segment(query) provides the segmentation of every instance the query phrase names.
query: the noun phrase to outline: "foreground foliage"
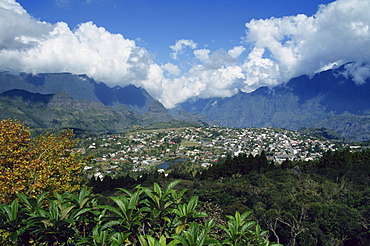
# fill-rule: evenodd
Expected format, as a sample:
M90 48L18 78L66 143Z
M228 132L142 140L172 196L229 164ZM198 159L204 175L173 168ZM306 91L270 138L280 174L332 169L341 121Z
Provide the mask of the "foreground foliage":
M18 198L10 204L0 204L0 227L2 234L7 236L1 244L36 245L140 245L144 246L185 245L272 245L267 238L267 231L262 231L259 225L249 219L250 212L242 213L236 212L234 216L228 216L228 222L224 225L219 225L205 213L197 211L198 197L194 196L187 201L183 201L186 190L177 191L173 188L180 182L175 180L162 189L156 182L152 189L138 186L132 192L120 188L116 195L110 198L113 203L100 205L94 195L85 187L77 194L70 192L60 194L55 192L51 197L45 193L36 198L29 197L24 194L18 194ZM218 235L214 234L212 228L220 228Z
M61 192L74 190L79 188L81 183L83 166L85 159L78 153L71 150L77 143L72 130L66 130L58 134L49 134L41 135L35 138L31 138L30 132L21 122L9 120L4 120L0 122L0 202L10 203L15 198L17 193L23 193L29 196L36 196L41 194L46 191L51 192Z

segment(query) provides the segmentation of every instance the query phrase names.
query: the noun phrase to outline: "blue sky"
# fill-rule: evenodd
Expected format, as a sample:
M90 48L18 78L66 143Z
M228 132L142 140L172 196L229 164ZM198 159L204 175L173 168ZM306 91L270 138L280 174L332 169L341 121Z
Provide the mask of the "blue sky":
M227 97L233 96L239 91L250 92L262 86L272 87L287 82L292 78L305 74L309 75L346 64L345 75L353 79L356 84L361 85L370 75L370 0L338 0L334 1L314 0L171 0L0 0L0 71L37 73L58 72L68 72L76 74L86 74L97 81L105 83L110 86L134 84L145 89L168 108L192 98Z
M227 50L240 43L245 35L245 24L252 19L261 19L301 14L312 15L317 11L320 4L326 4L332 2L328 0L207 0L92 0L88 1L78 0L31 0L17 0L26 9L29 14L43 21L54 23L62 21L67 23L72 30L79 24L92 21L98 26L106 28L109 32L122 34L126 38L136 40L138 44L146 48L155 55L155 60L166 64L170 59L170 46L180 39L190 39L197 43L199 48L208 48L212 50L223 49Z

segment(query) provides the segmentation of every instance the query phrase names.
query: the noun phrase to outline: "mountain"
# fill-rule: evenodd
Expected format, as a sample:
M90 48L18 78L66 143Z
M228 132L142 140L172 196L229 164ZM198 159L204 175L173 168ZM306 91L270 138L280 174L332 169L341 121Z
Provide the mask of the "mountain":
M340 68L326 71L316 74L311 78L305 75L291 80L287 83L273 88L262 87L250 93L240 91L232 97L226 98L193 99L183 103L178 106L177 110L182 109L194 114L202 114L206 117L212 120L217 124L230 127L279 127L293 130L297 130L303 127L325 127L339 133L345 137L358 141L370 139L370 79L361 85L357 85L349 78L345 76L344 69L344 65Z
M132 85L128 85L124 87L116 86L112 88L101 82L97 82L85 75L76 75L68 73L54 73L34 74L21 73L17 75L6 72L0 72L0 119L11 118L20 120L33 128L72 128L108 132L119 132L134 126L146 126L158 123L169 123L178 120L197 123L200 119L189 114L178 119L170 115L165 107L145 90Z
M142 114L147 112L150 106L155 99L145 90L137 87L133 85L129 85L124 87L116 86L112 88L101 82L97 82L85 75L76 75L68 73L47 73L32 75L34 74L21 73L18 75L5 72L0 72L0 93L15 89L18 89L34 93L45 94L53 94L64 91L73 99L84 99L105 104L104 105L117 108L124 104L128 110Z
M72 128L92 131L109 132L121 132L132 127L134 125L148 125L160 122L168 122L174 119L158 101L153 101L149 107L148 111L142 115L129 110L123 105L116 107L107 106L102 103L83 99L73 99L64 91L53 94L49 94L45 95L37 93L28 92L23 90L16 89L0 93L0 119L8 118L17 119L23 122L28 126L32 128L52 128L57 129L68 128Z
M240 91L231 98L192 99L179 105L169 113L162 104L149 95L144 89L131 85L124 87L118 86L111 88L84 75L75 75L67 73L48 73L35 75L23 73L16 75L5 72L0 72L0 117L19 119L31 127L48 128L52 127L61 128L66 127L117 132L135 125L142 126L163 122L184 121L197 123L202 122L229 127L276 127L294 130L324 127L340 134L346 139L358 141L370 140L370 79L360 85L356 85L351 79L345 76L345 68L343 67L318 73L312 77L302 76L295 78L284 84L272 88L262 87L250 93Z

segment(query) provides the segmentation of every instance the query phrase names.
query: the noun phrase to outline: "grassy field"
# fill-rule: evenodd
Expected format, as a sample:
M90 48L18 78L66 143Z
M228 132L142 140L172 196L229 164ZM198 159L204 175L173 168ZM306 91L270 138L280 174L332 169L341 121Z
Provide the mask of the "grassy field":
M172 128L155 129L139 129L137 130L133 129L130 131L126 133L126 135L130 135L138 133L144 133L157 132L166 131L170 131L175 130L173 131L180 130L181 130L189 128L195 128L193 127L174 127Z
M199 142L189 141L184 141L182 142L181 143L181 147L197 147L199 146Z

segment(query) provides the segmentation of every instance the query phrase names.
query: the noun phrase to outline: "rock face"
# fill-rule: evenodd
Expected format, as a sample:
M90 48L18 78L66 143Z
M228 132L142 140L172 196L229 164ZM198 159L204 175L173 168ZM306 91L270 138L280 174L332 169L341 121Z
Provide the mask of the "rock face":
M2 73L0 76L0 83L5 84L1 89L5 92L0 93L0 119L12 118L25 122L27 126L34 128L71 128L107 132L121 132L135 125L139 125L143 126L163 122L167 123L173 121L174 117L169 114L167 110L160 102L155 100L144 90L131 85L122 88L120 87L110 88L102 83L98 84L84 76L77 76L69 74L54 74L30 75L22 74L18 76ZM66 89L55 93L47 93L47 92L60 90L58 89ZM29 91L24 90L18 88L27 88ZM8 88L17 88L5 91ZM68 94L73 93L74 98ZM33 92L31 91L39 91L44 93ZM65 83L61 86L57 83ZM71 86L76 82L76 86ZM187 120L184 116L182 120ZM190 118L193 118L189 112Z
M76 100L70 97L66 92L62 91L55 94L51 97L49 102L47 104L48 107L72 108L79 109L100 108L104 108L105 105L103 103L91 101L84 99L80 99Z
M141 120L144 122L148 122L149 124L153 124L157 122L168 122L174 119L168 112L166 108L158 101L153 101L150 106L148 112L145 114L141 115Z

